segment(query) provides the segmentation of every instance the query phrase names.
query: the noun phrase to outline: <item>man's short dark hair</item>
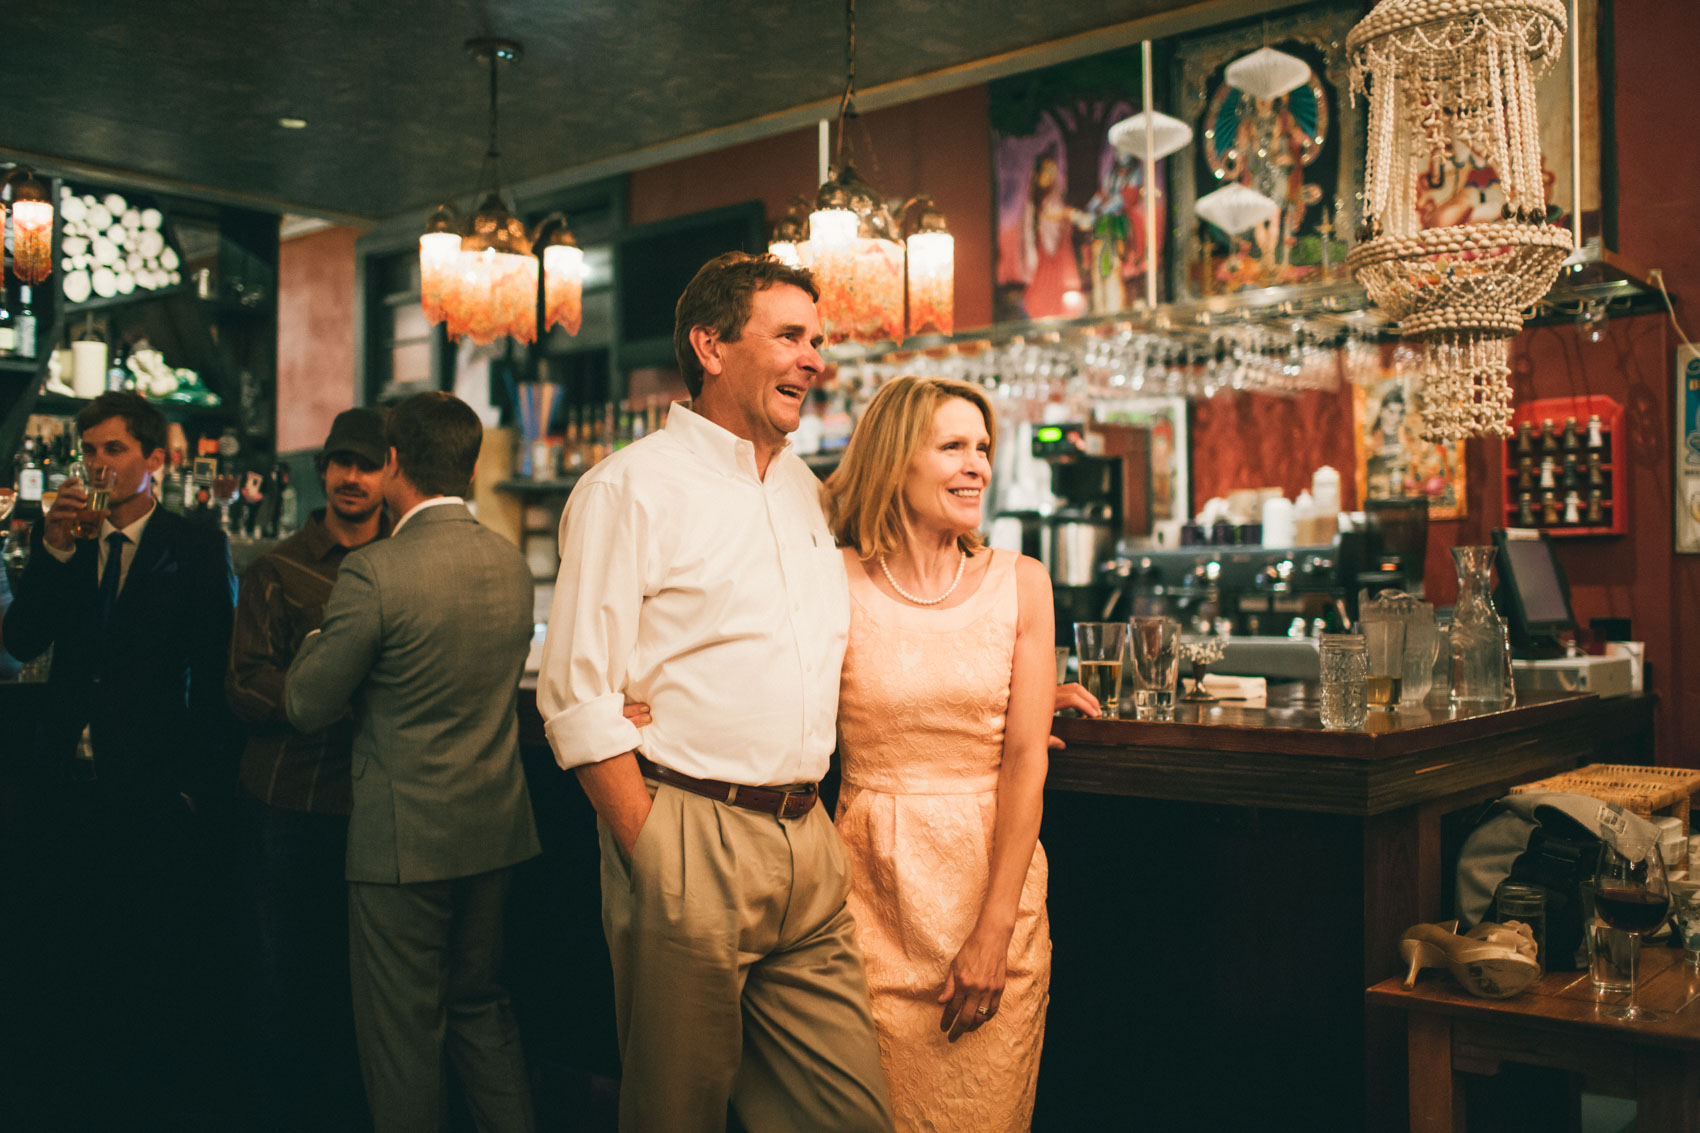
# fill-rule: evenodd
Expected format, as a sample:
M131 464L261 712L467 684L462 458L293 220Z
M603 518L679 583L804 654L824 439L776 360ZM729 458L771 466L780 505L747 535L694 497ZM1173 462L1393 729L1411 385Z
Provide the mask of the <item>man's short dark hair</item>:
M780 284L796 286L818 302L820 293L810 270L787 265L771 255L754 256L741 252L727 252L706 263L687 286L677 303L674 338L675 354L686 385L693 399L700 395L705 374L690 340L691 331L700 325L714 330L722 342L737 342L751 314L753 294Z
M482 423L469 405L449 393L439 391L416 394L391 407L385 426L386 441L394 449L399 473L423 496L466 496L482 443Z
M168 428L166 419L160 410L137 393L126 391L108 391L100 394L77 414L76 423L79 434L85 434L90 429L114 418L123 419L131 435L136 441L145 457L166 446Z

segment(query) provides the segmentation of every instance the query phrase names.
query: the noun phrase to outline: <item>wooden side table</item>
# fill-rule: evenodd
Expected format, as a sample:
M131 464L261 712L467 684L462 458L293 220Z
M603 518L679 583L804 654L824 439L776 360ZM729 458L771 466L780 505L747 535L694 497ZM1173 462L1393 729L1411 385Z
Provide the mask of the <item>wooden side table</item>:
M1639 1003L1670 1014L1666 1020L1650 1024L1629 1024L1606 1017L1603 1010L1623 1001L1623 996L1596 997L1586 972L1550 973L1526 993L1508 1000L1481 999L1467 993L1442 969L1425 970L1410 991L1395 977L1372 986L1365 995L1369 1005L1406 1012L1411 1133L1439 1133L1466 1129L1461 1074L1493 1075L1506 1062L1561 1069L1581 1075L1590 1091L1637 1100L1637 1129L1645 1133L1700 1133L1700 978L1700 972L1685 964L1684 953L1660 943L1642 948Z

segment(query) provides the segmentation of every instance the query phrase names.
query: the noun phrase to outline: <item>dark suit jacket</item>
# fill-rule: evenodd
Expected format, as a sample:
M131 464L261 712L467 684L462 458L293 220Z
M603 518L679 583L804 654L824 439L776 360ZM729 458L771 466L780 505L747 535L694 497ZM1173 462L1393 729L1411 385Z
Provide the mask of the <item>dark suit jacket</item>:
M285 699L289 718L302 731L318 731L353 708L356 728L352 757L352 811L348 836L347 879L355 882L403 884L453 879L511 866L540 852L518 748L517 689L532 636L533 584L525 559L511 543L477 523L463 505L447 503L416 512L392 536L351 552L344 558L325 610L321 633L308 636L287 673Z
M220 530L202 528L156 505L104 632L97 615L97 545L80 541L70 561L61 563L43 547L40 523L32 534L32 553L3 627L7 651L26 661L54 647L46 707L36 735L36 754L69 770L84 725L89 725L99 783L108 790L154 801L182 794L215 803L232 793L240 733L223 697L223 677L232 625L235 585L227 540Z

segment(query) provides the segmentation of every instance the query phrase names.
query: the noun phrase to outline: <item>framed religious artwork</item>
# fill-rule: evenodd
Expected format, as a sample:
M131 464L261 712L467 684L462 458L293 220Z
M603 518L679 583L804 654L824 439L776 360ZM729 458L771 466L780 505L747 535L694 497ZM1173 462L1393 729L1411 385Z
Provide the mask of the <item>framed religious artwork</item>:
M1175 113L1194 129L1194 143L1174 161L1174 196L1178 221L1177 253L1170 268L1174 293L1193 298L1254 288L1345 280L1344 260L1360 211L1366 102L1349 102L1349 74L1343 49L1347 32L1362 15L1362 4L1331 2L1181 39L1174 48ZM1302 70L1309 74L1283 93L1251 93L1229 82L1228 67L1265 48L1279 53L1295 81ZM1232 209L1212 208L1227 199L1229 188L1239 194Z
M1161 277L1169 225L1165 191L1167 159L1156 161L1151 193L1143 161L1119 153L1109 140L1110 127L1138 112L1141 99L1141 65L1138 48L1109 52L994 81L989 89L995 204L995 321L1112 315L1141 301L1153 260ZM1157 208L1157 248L1146 248L1146 207Z
M1370 385L1353 384L1356 483L1359 500L1422 497L1428 499L1430 519L1456 519L1466 515L1464 443L1432 443L1421 439L1422 423L1416 380L1405 366L1381 370L1381 376Z

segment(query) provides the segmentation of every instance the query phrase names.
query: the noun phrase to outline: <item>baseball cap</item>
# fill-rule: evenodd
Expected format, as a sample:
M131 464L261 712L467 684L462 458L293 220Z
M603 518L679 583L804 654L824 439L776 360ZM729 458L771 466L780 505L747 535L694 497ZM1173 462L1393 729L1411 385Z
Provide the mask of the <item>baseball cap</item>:
M372 408L358 407L338 413L320 456L327 457L337 453L351 453L381 468L387 461L388 446L385 438L384 419L380 411Z

